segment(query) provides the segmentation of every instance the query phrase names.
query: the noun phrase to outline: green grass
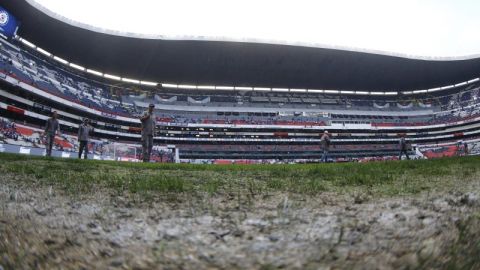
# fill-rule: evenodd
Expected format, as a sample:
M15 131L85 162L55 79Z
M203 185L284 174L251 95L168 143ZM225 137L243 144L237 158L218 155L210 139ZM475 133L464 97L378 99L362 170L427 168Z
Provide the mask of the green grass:
M145 194L173 194L177 193L194 194L232 194L267 195L273 192L286 192L310 195L314 195L324 192L353 193L364 192L372 196L391 196L415 194L422 192L462 186L465 183L480 179L480 157L449 158L433 160L403 161L384 162L360 164L356 163L332 164L278 165L208 165L124 163L120 162L47 158L8 154L0 154L0 173L5 177L23 183L52 186L77 194L92 192L100 188L120 192L126 192Z

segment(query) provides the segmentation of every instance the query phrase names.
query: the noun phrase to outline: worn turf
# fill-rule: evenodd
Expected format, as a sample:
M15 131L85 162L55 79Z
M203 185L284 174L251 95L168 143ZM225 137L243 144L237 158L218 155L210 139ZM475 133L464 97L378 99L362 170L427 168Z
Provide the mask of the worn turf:
M375 269L480 269L480 157L464 157L427 160L365 163L283 165L218 165L152 164L48 158L6 154L0 154L0 269L104 269L108 268L131 269Z

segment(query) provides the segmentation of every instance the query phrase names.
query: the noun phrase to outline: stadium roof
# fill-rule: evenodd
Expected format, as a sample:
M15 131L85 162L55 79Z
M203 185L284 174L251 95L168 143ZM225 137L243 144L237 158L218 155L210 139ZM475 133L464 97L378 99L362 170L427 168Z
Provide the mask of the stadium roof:
M97 31L83 25L76 25L55 15L39 10L25 1L14 1L0 0L0 4L12 12L22 23L18 35L63 59L101 72L144 81L169 82L176 84L199 85L223 85L292 88L355 90L382 91L386 90L399 91L433 88L466 81L480 76L480 58L461 60L422 60L371 53L322 48L237 42L147 39Z

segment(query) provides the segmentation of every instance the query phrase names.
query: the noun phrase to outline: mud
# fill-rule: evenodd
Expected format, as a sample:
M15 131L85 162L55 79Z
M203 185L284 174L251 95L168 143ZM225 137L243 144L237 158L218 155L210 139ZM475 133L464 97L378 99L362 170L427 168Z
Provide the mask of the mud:
M231 268L264 269L275 268L298 269L388 269L444 268L452 261L452 249L462 236L462 224L473 215L478 215L480 207L480 191L439 193L397 198L361 199L357 196L333 194L323 194L315 197L290 194L275 194L259 197L228 195L207 195L193 198L187 195L158 196L143 201L140 195L120 194L100 190L90 195L68 195L52 188L21 186L3 181L0 185L0 269L192 269Z

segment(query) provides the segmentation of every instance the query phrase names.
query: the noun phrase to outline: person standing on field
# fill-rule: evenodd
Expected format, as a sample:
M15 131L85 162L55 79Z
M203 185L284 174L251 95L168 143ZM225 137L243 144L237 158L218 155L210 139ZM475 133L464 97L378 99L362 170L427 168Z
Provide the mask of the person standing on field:
M82 154L84 151L84 159L88 159L88 145L90 133L94 130L92 126L89 125L89 119L85 118L83 122L79 127L78 134L78 140L80 144L79 149L78 158L81 159Z
M142 124L142 146L143 162L150 162L150 159L153 146L153 139L155 131L156 119L154 112L153 113L154 108L154 104L150 104L148 109L140 119Z
M405 136L405 134L402 134L399 141L399 145L400 151L399 155L399 159L400 161L404 152L405 156L406 154L407 160L410 160L408 153L408 148Z
M323 154L321 160L326 163L328 161L328 157L331 141L331 139L328 131L324 131L324 132L321 138L321 145L323 149Z
M46 138L46 156L51 157L53 145L54 143L55 137L59 131L60 131L59 126L58 116L56 111L55 110L52 114L51 118L49 118L46 122L45 128L44 130L44 134Z

